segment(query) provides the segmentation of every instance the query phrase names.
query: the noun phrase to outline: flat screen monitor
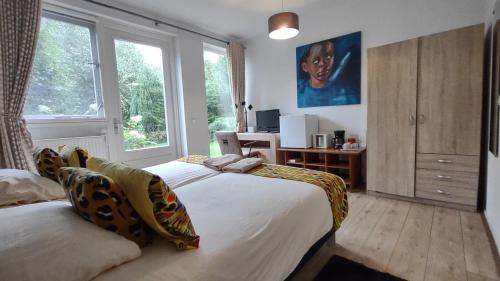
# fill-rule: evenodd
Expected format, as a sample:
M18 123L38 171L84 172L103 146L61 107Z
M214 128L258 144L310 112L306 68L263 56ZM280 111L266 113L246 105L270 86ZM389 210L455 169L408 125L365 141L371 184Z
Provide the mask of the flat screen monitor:
M279 109L272 109L274 110L256 111L256 115L257 131L264 132L279 132L280 128L279 123L279 115L280 117Z

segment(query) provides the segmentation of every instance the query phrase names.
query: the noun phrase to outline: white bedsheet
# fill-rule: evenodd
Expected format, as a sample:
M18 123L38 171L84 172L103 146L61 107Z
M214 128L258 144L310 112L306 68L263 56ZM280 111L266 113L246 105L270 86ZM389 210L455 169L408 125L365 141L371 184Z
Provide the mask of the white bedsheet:
M174 161L166 163L146 168L144 170L157 175L161 177L165 181L167 185L173 189L175 189L179 187L196 181L214 176L220 174L220 172L210 169L202 165L191 164L179 161Z
M178 251L169 243L158 238L152 244L144 249L140 258L101 274L96 280L103 281L133 280L138 281L201 281L258 280L273 281L284 280L293 270L310 247L332 228L332 216L327 196L321 188L306 183L241 174L226 173L192 183L176 189L176 193L187 208L195 228L201 238L199 250Z
M53 201L19 206L0 210L0 281L80 281L89 280L103 271L122 264L140 256L141 252L137 244L122 237L88 222L77 215L74 211L69 202Z

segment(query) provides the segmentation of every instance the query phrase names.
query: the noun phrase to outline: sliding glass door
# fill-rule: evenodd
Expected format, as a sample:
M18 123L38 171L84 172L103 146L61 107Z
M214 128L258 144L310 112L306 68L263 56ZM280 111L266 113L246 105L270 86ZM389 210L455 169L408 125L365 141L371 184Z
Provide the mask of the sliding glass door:
M204 46L204 59L205 81L207 107L208 125L210 140L210 157L220 156L221 152L215 136L215 131L234 131L236 127L235 108L232 99L228 71L227 50L224 48L205 43Z
M147 166L147 159L162 158L164 163L177 157L173 108L173 89L171 85L171 68L169 64L169 43L153 37L146 37L134 35L121 31L112 31L112 41L110 45L113 49L115 87L113 96L110 100L112 104L107 108L112 108L111 115L108 119L111 127L110 144L111 156L117 161L129 162L136 166ZM153 163L159 161L149 161Z

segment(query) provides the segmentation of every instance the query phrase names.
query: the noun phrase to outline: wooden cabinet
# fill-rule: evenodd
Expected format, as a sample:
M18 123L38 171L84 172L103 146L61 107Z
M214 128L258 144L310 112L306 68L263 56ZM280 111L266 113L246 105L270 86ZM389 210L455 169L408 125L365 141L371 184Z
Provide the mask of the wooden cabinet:
M278 164L311 169L329 172L342 177L344 181L351 191L358 188L362 182L362 176L361 172L362 166L362 157L366 150L363 148L358 150L346 151L328 148L329 149L311 148L304 149L298 148L278 148Z
M417 152L422 153L456 154L463 155L479 155L480 151L482 96L482 91L484 34L483 25L476 25L420 38L419 54L418 101L418 131Z
M371 189L380 192L413 197L414 191L415 149L416 135L416 105L417 81L418 39L411 40L368 50L368 138L370 148L367 152L367 180Z
M481 24L440 33L374 48L368 49L368 125L367 188L372 191L399 196L420 198L456 204L460 206L476 206L477 196L481 129L484 26Z

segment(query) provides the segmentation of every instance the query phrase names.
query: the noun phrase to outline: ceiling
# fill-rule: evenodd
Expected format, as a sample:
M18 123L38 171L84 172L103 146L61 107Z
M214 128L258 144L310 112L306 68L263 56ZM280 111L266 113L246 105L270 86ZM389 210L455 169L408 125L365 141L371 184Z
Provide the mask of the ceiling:
M281 0L175 0L111 0L113 2L155 15L201 28L208 31L239 40L244 40L261 35L267 34L267 21L268 17L277 12L281 11ZM315 2L326 1L324 0L284 0L284 10L291 11L298 13L308 5ZM102 2L111 2L111 1L99 1Z

